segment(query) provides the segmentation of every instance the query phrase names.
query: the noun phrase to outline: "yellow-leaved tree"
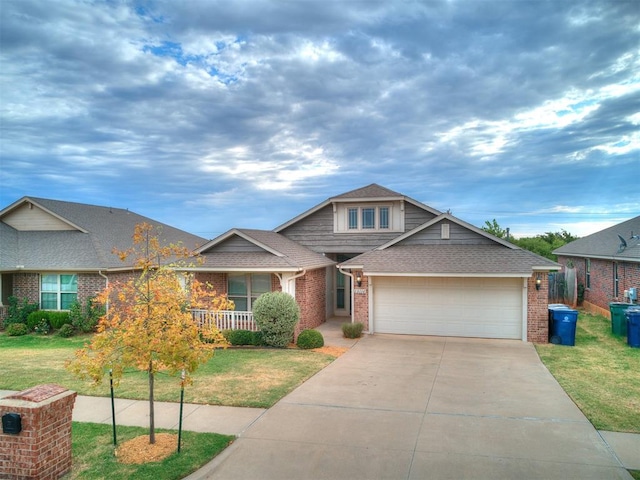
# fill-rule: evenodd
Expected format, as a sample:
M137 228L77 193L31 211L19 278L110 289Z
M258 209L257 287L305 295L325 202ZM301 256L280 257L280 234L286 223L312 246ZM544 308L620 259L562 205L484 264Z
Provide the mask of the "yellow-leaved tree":
M79 377L92 379L94 383L99 384L107 372L112 371L115 386L119 383L126 368L132 367L148 373L150 422L149 439L151 444L155 443L154 403L154 381L156 373L163 371L176 376L184 369L187 383L191 382L191 373L213 356L215 348L228 346L226 340L215 327L199 327L192 317L190 309L226 310L234 308L233 302L181 270L189 266L185 261L194 259L187 248L177 244L161 245L156 229L151 225L144 223L136 225L133 237L133 246L125 251L113 250L122 260L133 259L133 272L127 280L109 282L108 286L97 296L97 300L107 307L105 315L100 319L97 332L88 345L76 352L74 359L67 364L67 368Z

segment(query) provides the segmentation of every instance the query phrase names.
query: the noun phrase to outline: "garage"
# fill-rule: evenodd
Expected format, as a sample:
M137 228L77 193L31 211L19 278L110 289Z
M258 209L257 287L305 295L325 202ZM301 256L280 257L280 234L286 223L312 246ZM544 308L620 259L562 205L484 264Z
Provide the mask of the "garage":
M523 319L523 278L433 277L392 276L394 277L377 276L371 279L373 294L372 331L380 333L518 339L522 339Z

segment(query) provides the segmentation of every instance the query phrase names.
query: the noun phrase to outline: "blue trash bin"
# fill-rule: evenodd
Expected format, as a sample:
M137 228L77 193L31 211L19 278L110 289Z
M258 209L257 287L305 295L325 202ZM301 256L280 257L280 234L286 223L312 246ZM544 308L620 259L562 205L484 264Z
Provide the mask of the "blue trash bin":
M575 344L575 336L578 313L576 310L568 309L553 309L553 325L552 338L559 338L559 345L574 346Z
M640 306L634 306L627 309L625 314L627 321L627 342L630 347L636 348L640 348Z
M561 339L557 334L556 330L554 326L554 312L557 310L566 310L570 309L567 305L561 304L548 304L548 342L555 344L561 344Z

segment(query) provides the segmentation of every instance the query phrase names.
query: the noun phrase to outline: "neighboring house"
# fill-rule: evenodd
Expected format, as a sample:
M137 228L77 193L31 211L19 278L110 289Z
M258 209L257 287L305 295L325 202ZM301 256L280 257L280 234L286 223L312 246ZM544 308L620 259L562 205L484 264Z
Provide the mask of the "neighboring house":
M126 265L112 251L114 247L123 250L130 248L135 225L144 222L160 227L161 238L168 243L182 242L187 247L194 248L205 243L204 239L126 210L32 197L24 197L0 211L0 305L7 305L8 297L12 296L38 303L42 309L55 310L67 310L76 299L82 303L105 287L107 279L131 270L131 265Z
M635 288L637 292L640 288L640 216L631 219L590 235L571 242L557 249L553 253L558 256L558 260L565 268L570 261L576 269L577 282L585 286L584 295L584 308L609 317L609 302L629 302L629 290ZM636 297L635 303L639 303Z
M265 291L282 290L293 295L301 308L301 319L296 331L319 326L328 318L337 317L364 323L366 332L518 339L545 343L548 338L548 272L560 269L560 265L493 236L447 213L440 212L411 198L373 184L328 199L271 231L243 229L233 229L210 241L178 231L184 243L200 243L195 250L202 258L202 263L190 268L201 281L206 281L219 293L227 294L237 305L233 318L241 319L239 325L247 325L254 300ZM2 242L7 237L21 258L2 253L0 265L7 291L44 302L50 285L42 279L57 274L56 308L63 308L67 271L78 276L78 297L83 283L90 284L89 293L95 292L103 275L112 275L118 271L118 260L107 255L114 245L124 249L129 243L135 221L115 227L108 224L116 219L108 208L81 206L98 210L101 220L89 225L54 206L75 205L69 210L82 209L78 205L37 199L22 199L0 213ZM33 231L40 217L59 222L75 234L66 238L59 232ZM41 241L59 246L55 252L33 253L31 245ZM94 230L91 241L78 240ZM92 255L95 261L76 262L81 258ZM114 233L128 231L127 241ZM22 284L29 284L36 292L27 291ZM32 244L17 240L31 237ZM117 215L136 215L119 210ZM39 261L26 258L33 254ZM29 212L38 209L37 217Z
M440 212L404 195L374 184L332 197L271 231L233 229L201 247L198 251L205 259L204 264L196 268L200 279L209 281L216 289L226 292L236 303L236 309L251 309L251 303L260 293L269 289L281 289L294 294L302 310L300 329L316 327L328 318L339 316L363 323L367 332L519 339L544 343L548 340L547 273L560 268L558 264L515 246L445 213Z

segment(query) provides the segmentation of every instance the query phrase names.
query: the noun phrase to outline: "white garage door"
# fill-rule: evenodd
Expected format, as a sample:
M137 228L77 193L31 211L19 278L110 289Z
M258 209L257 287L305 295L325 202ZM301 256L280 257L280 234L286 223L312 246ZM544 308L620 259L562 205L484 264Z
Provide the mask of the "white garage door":
M374 332L385 333L518 339L522 338L522 278L431 278L409 277L375 277L373 284Z

